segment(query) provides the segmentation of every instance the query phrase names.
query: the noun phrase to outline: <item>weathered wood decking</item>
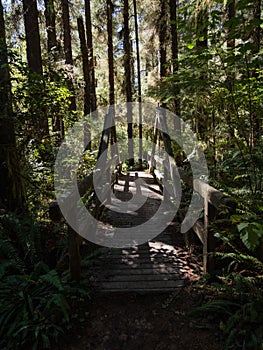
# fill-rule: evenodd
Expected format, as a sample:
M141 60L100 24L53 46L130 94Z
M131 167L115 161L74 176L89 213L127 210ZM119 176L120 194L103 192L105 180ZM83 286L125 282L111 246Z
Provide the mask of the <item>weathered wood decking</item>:
M93 266L88 269L89 277L91 284L96 291L105 293L116 292L138 292L142 293L157 292L170 292L184 286L185 279L193 276L193 271L197 265L189 263L186 258L190 254L175 244L176 238L176 234L180 236L177 223L171 222L164 231L155 238L148 242L138 246L134 246L130 248L112 248L98 256L95 260ZM133 193L142 190L134 182L136 176L143 179L147 185L143 189L143 193L147 194L147 199L144 205L138 210L134 212L120 213L106 209L103 215L103 224L98 231L98 236L102 232L108 231L109 239L114 236L114 227L129 227L133 225L139 225L148 220L155 214L163 198L161 191L151 175L143 172L131 172L126 175L122 174L119 179L118 183L114 187L116 197L124 202L130 199ZM114 199L110 208L114 209Z

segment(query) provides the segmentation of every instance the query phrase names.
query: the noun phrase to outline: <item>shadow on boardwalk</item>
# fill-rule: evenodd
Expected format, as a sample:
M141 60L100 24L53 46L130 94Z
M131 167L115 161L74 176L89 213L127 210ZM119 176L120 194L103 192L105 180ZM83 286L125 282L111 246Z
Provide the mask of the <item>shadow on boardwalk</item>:
M197 280L201 267L196 261L183 247L183 239L182 235L179 231L179 224L173 221L169 223L165 230L152 240L140 245L129 248L114 249L110 249L97 257L93 266L87 270L93 290L103 293L124 292L134 292L145 293L158 292L160 293L171 292L184 286L187 280ZM111 205L105 210L101 219L103 223L98 230L98 234L108 235L110 240L114 235L115 227L123 228L136 226L140 225L153 217L160 205L163 197L158 185L154 181L153 177L147 173L141 172L136 173L132 172L127 174L122 174L117 185L115 185L115 195L117 199L111 201ZM117 200L121 200L124 206L139 189L135 182L137 175L146 182L142 192L147 198L146 202L137 210L128 210L124 213L114 211Z

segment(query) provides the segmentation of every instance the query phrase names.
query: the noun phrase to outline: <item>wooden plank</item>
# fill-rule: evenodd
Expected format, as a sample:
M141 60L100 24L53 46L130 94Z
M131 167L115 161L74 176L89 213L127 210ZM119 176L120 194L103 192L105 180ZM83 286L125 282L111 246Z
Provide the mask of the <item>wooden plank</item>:
M177 280L175 281L145 281L141 281L137 282L133 281L113 282L103 282L98 285L100 289L109 289L114 290L119 289L124 290L124 289L132 291L136 289L142 290L141 291L145 290L149 291L150 289L154 289L163 290L166 288L181 288L185 285L183 280Z
M112 267L104 269L102 273L100 267L93 267L91 272L90 270L91 275L95 275L99 272L101 276L125 275L157 275L166 275L171 274L175 276L179 276L180 275L180 271L179 267L170 267L169 265L165 265L162 267L153 267L152 265L147 268L141 268L141 267L134 269L136 268L130 268L130 267L126 265L121 267L119 265L115 268Z
M93 276L93 279L95 283L114 282L141 282L145 281L149 282L153 281L162 281L166 283L166 281L171 281L180 280L180 274L178 273L176 274L150 274L146 275L146 274L142 275L138 274L139 275L103 275Z
M182 268L184 267L183 263L179 262L171 264L168 264L163 262L157 263L156 261L153 265L153 263L149 263L133 264L132 265L124 263L120 264L118 261L112 262L112 264L107 263L106 267L104 262L101 261L101 263L96 263L96 265L91 267L89 266L88 265L87 269L90 274L93 270L96 271L98 270L101 271L103 266L103 269L108 269L109 265L111 267L110 270L116 269L123 270L138 270L149 269L153 271L154 270L168 268L174 269L177 268ZM85 267L82 268L85 269Z
M156 293L160 294L165 293L171 293L175 291L177 289L175 288L167 288L167 286L164 290L164 288L156 288L146 289L148 290L137 288L129 289L124 291L123 289L119 289L113 288L115 289L109 289L97 290L97 293L99 293L103 295L114 293L115 294L120 294L124 292L129 293L136 293L144 295L145 294L149 294Z
M155 261L160 260L167 261L167 260L172 262L177 261L177 257L174 255L168 254L164 252L157 252L159 253L147 254L129 254L125 255L117 254L107 255L98 257L98 259L104 260L114 260L131 261L133 260L137 262L140 261Z

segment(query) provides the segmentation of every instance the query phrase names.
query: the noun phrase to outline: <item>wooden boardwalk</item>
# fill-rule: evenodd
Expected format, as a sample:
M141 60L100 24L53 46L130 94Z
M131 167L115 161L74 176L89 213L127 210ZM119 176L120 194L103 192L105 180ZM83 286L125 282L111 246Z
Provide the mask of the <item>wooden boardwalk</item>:
M107 250L94 259L94 265L88 268L89 279L95 291L105 293L121 292L137 292L141 293L160 292L169 292L174 291L184 286L185 280L191 278L194 269L197 269L195 264L190 265L186 258L190 255L181 247L176 245L176 234L179 235L178 230L178 224L172 221L163 232L153 239L143 244L129 248L112 248ZM156 185L152 176L143 172L129 172L131 173L121 175L118 182L114 187L116 197L124 202L131 199L132 194L139 190L134 181L138 177L144 180L146 184L144 191L147 191L147 199L145 203L136 213L136 215L132 212L123 213L115 212L109 209L105 209L102 220L104 223L98 231L98 236L102 232L108 231L110 237L114 237L114 227L130 227L134 225L139 225L145 222L154 215L159 207L163 197L158 185ZM111 209L114 209L114 199L111 204Z

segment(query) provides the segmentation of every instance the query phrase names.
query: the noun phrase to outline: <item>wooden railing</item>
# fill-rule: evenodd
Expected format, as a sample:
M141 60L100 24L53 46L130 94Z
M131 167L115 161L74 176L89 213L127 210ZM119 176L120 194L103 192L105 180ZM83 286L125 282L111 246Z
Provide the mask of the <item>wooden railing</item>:
M230 225L230 215L234 214L236 209L236 202L232 199L200 179L191 180L182 169L177 168L171 149L171 141L169 135L162 131L167 130L165 118L165 115L157 111L154 132L154 139L152 151L148 151L148 165L151 172L164 192L164 195L169 201L173 196L176 202L176 198L181 198L181 190L180 181L184 182L190 190L199 194L203 200L203 218L196 221L192 227L192 229L198 236L203 246L203 269L204 273L209 273L215 270L215 259L214 254L218 241L215 237L211 229L211 225L219 215L224 215L225 225ZM159 134L163 143L166 155L163 158L156 154L156 145ZM160 125L160 131L158 128Z
M99 215L100 210L106 202L110 202L110 194L112 186L118 181L118 175L121 170L121 165L116 144L116 132L114 124L112 121L113 115L111 110L105 117L103 132L102 132L100 145L97 160L101 157L105 159L101 159L103 169L96 169L104 179L100 183L101 188L95 188L100 191L100 200L95 196L95 216ZM80 250L80 245L83 239L69 224L67 224L68 244L69 264L71 279L79 282L80 280L81 267ZM82 197L89 191L95 190L93 182L94 176L93 172L92 172L84 178L78 185L79 196ZM63 217L57 201L53 201L50 205L49 211L51 220L58 221L62 220ZM69 193L66 201L70 203L70 198L72 195L72 204L69 206L68 211L76 211L76 205L73 194ZM111 155L110 160L107 160L107 151L111 143L115 146L111 148ZM112 171L112 164L118 164Z

